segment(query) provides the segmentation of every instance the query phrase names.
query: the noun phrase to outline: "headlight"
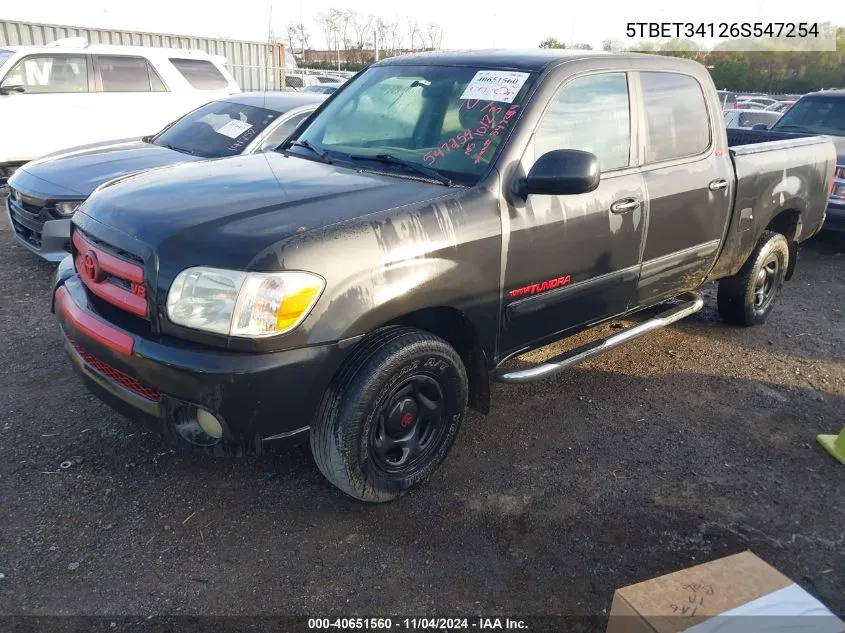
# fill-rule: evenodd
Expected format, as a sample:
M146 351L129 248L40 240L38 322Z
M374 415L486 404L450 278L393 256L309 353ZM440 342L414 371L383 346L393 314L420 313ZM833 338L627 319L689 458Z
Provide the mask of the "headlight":
M306 272L251 273L203 267L194 267L182 271L173 282L167 297L167 313L172 322L186 327L233 336L252 337L264 337L286 332L296 327L312 309L325 285L322 277Z
M55 206L57 213L63 216L70 216L74 214L81 205L83 201L64 201L62 202L58 202Z

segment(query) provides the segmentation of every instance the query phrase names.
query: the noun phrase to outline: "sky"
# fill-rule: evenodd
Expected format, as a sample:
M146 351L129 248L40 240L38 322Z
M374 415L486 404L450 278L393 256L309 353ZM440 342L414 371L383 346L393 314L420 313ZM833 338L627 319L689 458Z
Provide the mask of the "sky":
M683 2L664 0L602 0L561 2L530 0L486 0L482 2L451 0L427 0L401 3L394 0L279 0L240 0L234 4L192 0L145 0L138 2L123 0L39 0L35 2L5 2L0 11L0 19L68 25L158 32L266 41L271 27L277 35L284 35L286 24L299 21L301 12L306 27L312 34L312 47L324 47L324 38L313 18L330 7L374 14L389 20L395 16L425 23L434 21L444 29L442 48L533 48L550 35L568 44L584 42L598 49L605 38L625 41L626 22L797 22L828 21L845 27L845 3L835 0L710 0L704 2Z

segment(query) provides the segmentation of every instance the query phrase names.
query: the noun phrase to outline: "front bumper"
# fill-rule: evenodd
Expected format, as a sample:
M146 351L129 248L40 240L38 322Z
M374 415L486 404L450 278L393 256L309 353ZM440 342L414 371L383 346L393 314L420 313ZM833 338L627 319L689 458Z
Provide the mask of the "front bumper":
M120 413L162 434L174 445L198 452L221 454L260 453L274 447L298 444L307 441L311 420L332 377L352 346L342 342L263 354L236 353L145 339L119 329L99 317L89 304L84 286L74 272L69 257L58 268L53 291L53 307L65 336L67 351L88 389ZM222 423L223 435L219 440L195 434L197 408L206 409Z
M43 220L12 208L12 202L8 196L5 202L6 216L16 241L32 252L51 262L59 262L65 258L70 251L70 219Z

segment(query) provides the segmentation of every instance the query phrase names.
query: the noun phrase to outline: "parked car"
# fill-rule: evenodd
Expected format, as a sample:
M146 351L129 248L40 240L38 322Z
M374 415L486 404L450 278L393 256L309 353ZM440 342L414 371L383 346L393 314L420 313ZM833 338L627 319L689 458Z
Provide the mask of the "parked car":
M761 124L768 128L781 118L781 114L777 112L755 109L735 109L724 111L724 118L727 129L751 129L753 126Z
M722 105L723 110L733 109L737 107L737 97L735 93L729 91L721 90L716 92Z
M760 142L784 139L793 139L816 135L828 135L833 141L837 151L837 163L834 180L831 185L825 229L833 231L845 231L845 91L837 90L828 90L809 94L800 98L768 131L757 129L743 133L750 142Z
M49 261L60 261L70 252L70 219L81 203L98 187L112 179L154 168L206 159L261 152L278 145L325 99L325 95L290 93L239 93L204 105L177 120L156 135L141 138L101 142L64 150L25 164L9 179L10 190L6 205L7 216L15 237L20 244Z
M315 85L308 86L302 89L302 92L328 95L333 93L343 85L342 81L334 83L322 83Z
M321 83L318 77L312 75L296 73L289 73L285 75L285 86L300 91L307 87L315 86L319 86Z
M755 96L753 97L738 97L737 102L739 108L745 108L749 109L754 108L764 109L769 106L779 103L778 100L772 98L759 96Z
M798 100L784 100L768 106L764 108L767 111L771 111L781 113L781 114L787 111Z
M184 447L219 453L253 452L309 440L318 468L339 489L363 501L392 501L431 474L450 451L468 406L488 411L491 379L516 384L538 380L702 309L702 297L694 292L704 282L719 280L718 308L725 320L742 325L762 324L771 311L782 283L793 274L798 245L821 229L835 161L835 146L825 137L793 139L766 146L736 146L720 115L721 105L707 69L693 61L670 57L549 50L513 53L501 50L402 55L372 64L335 95L276 152L183 165L127 177L100 188L80 207L72 222L72 255L60 264L54 285L54 306L72 361L91 390L113 406ZM608 320L669 301L677 301L642 323L539 364L513 367L509 359Z
M60 40L44 47L6 46L0 48L0 154L0 186L16 168L32 159L67 147L111 139L139 136L160 128L177 117L210 100L239 92L239 87L224 66L225 58L190 50L101 45L88 46L82 37L66 41Z

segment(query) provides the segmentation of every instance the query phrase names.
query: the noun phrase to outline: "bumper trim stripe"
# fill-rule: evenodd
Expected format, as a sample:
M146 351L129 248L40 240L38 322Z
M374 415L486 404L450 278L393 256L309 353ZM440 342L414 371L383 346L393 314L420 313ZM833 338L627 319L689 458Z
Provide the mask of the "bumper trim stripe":
M89 250L93 251L97 254L97 259L103 271L121 278L140 284L144 284L144 272L142 267L119 258L91 244L78 232L74 230L73 235L73 243L77 250L82 254Z
M74 301L66 288L60 287L56 292L55 301L58 308L67 320L81 332L112 350L126 356L131 356L134 348L134 338L127 334L84 312Z
M148 311L146 299L137 295L131 293L108 281L96 282L80 274L80 279L91 292L105 301L140 317L144 318L148 318ZM81 255L78 255L75 261L75 265L77 272L81 270L82 266L80 262Z

